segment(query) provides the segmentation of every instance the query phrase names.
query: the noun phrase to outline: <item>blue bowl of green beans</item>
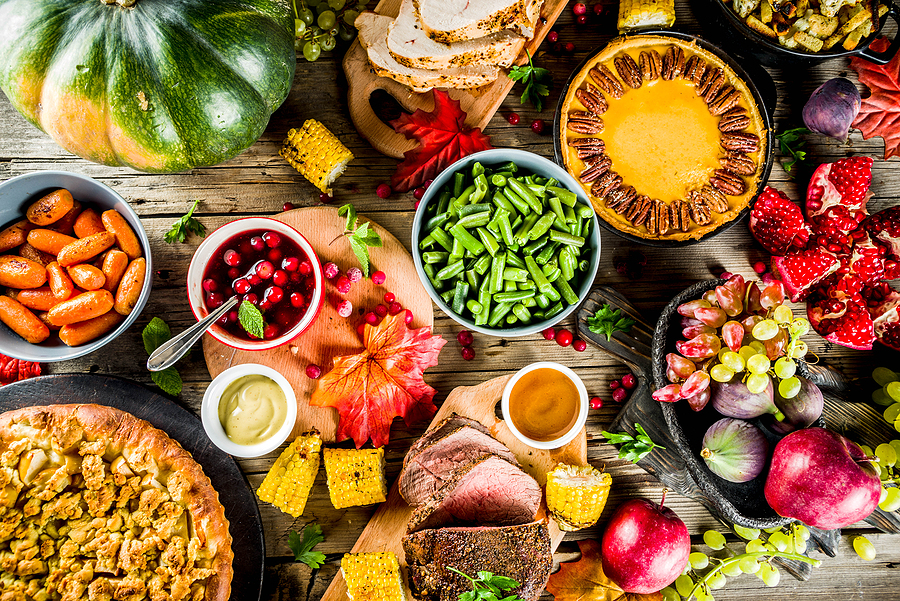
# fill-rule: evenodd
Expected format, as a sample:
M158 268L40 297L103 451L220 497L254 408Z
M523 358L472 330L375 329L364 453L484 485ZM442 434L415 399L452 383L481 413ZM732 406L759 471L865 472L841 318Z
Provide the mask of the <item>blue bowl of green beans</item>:
M590 291L599 265L600 239L598 220L581 185L553 161L529 152L513 149L493 149L466 156L443 171L430 185L418 207L412 229L413 258L418 275L433 301L451 318L468 329L490 335L507 337L531 335L557 323L574 311Z

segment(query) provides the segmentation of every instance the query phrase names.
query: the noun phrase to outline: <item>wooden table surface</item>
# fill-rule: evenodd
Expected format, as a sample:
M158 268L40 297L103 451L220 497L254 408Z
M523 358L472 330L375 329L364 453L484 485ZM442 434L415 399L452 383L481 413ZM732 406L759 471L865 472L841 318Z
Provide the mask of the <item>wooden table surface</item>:
M0 179L46 169L72 170L101 180L126 198L141 216L150 239L155 269L152 297L135 327L101 350L77 360L46 366L45 373L79 372L121 375L151 386L140 330L154 315L164 318L177 333L193 322L184 291L188 262L200 239L193 237L185 244L165 244L162 234L199 198L198 215L209 231L241 216L278 214L286 201L298 207L320 205L319 192L277 155L286 131L311 117L322 121L357 156L335 187L335 204L353 203L359 212L379 222L408 246L414 206L412 194L395 194L384 200L375 195L376 185L389 180L397 161L378 154L357 134L347 115L346 81L340 68L340 55L324 56L313 64L299 59L293 90L258 143L231 162L174 175L153 175L93 164L64 152L47 136L26 122L3 97L0 103ZM427 370L426 380L438 390L438 403L457 385L471 385L512 372L536 360L558 361L573 368L584 379L590 394L604 398L604 408L591 412L588 423L589 462L607 468L615 484L599 526L570 535L559 551L562 559L573 559L576 539L597 537L614 509L626 499L641 495L659 501L663 487L643 470L616 457L616 450L599 439L599 432L611 422L619 408L610 398L609 382L626 374L624 366L593 346L581 354L536 336L510 339L476 336L474 362L463 361L455 336L461 328L435 308L435 331L449 340L437 366ZM303 518L293 519L267 504L261 504L268 558L263 598L268 601L318 600L338 569L340 555L351 548L375 508L332 509L321 473ZM750 276L754 262L769 259L743 223L709 241L673 252L632 244L602 230L603 251L596 282L619 289L653 322L666 302L685 286L728 270ZM838 558L813 555L825 560L806 583L785 575L777 589L765 589L757 577L734 577L715 597L728 600L751 599L900 599L900 537L881 534L864 527L845 530ZM535 62L551 70L555 82L541 117L550 124L560 89L570 72L590 52L614 36L614 7L587 26L576 25L568 8L556 26L560 41L575 43L575 53L542 52ZM811 135L808 150L812 165L855 154L874 156L871 212L900 203L900 161L882 161L882 139L863 141L855 131L846 145ZM800 111L812 90L834 76L856 77L843 58L804 72L770 70L780 92L775 120L777 130L801 126ZM518 84L485 130L496 147L518 147L552 158L552 137L535 135L528 126L537 112L518 103ZM879 346L872 352L851 351L808 335L810 349L851 376L867 375L876 364L899 368L898 355ZM288 534L310 522L321 523L326 539L319 547L331 560L316 572L294 562L287 545ZM199 347L178 366L186 384L177 401L196 413L210 378ZM721 526L700 504L671 493L666 502L687 524L696 543L705 529ZM396 419L386 451L389 479L396 477L404 453L425 426L408 429ZM795 182L776 164L769 181L797 200L811 173L811 167L798 169ZM616 272L615 263L637 252L647 259L641 277L632 280ZM240 462L253 487L258 487L276 455ZM874 544L879 555L872 563L859 560L849 542L862 531ZM678 3L676 28L700 34L701 30L687 2ZM504 118L515 111L522 121L513 127Z

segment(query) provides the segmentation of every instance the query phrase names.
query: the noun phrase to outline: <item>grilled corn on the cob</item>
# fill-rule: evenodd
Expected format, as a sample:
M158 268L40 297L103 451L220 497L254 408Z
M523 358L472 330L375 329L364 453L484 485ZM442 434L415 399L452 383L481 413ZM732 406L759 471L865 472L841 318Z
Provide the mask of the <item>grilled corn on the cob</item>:
M297 437L285 450L271 468L257 492L260 499L273 504L284 512L296 517L301 516L320 465L320 455L322 440L317 431L313 430Z
M337 449L325 448L324 459L330 498L333 505L336 509L382 502L386 500L387 488L384 472L384 448L372 449Z
M592 526L599 519L609 495L611 480L609 473L601 472L590 466L574 466L559 464L547 475L546 499L549 510L562 531L574 531Z
M310 119L303 124L302 129L290 129L279 154L283 157L301 174L323 192L331 194L331 184L342 174L350 160L355 157L326 127L316 120Z
M618 33L650 28L671 27L675 21L674 0L620 0L618 18Z
M405 596L401 578L399 562L395 554L391 552L369 553L345 554L341 561L341 570L347 586L348 598L352 601L405 601Z

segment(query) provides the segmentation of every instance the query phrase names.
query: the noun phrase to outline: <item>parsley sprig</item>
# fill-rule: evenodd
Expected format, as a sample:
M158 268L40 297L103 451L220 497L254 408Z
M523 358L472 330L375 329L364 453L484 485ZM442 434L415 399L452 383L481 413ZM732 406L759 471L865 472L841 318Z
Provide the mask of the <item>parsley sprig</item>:
M379 235L374 229L370 229L370 222L357 226L358 218L353 204L346 204L338 209L338 214L346 217L346 226L343 234L348 240L352 250L359 262L364 276L368 277L371 261L369 256L368 247L382 247L382 241Z
M260 309L255 305L249 301L243 300L240 305L238 311L238 319L240 324L246 332L258 339L264 338L265 321Z
M637 437L627 433L612 433L604 431L600 434L612 444L621 444L618 457L635 463L647 456L654 448L665 450L665 447L658 445L652 441L644 429L639 423L635 423L635 428L638 432Z
M326 558L325 554L317 551L312 551L313 547L325 540L321 528L318 524L309 524L304 528L302 536L295 531L291 531L288 537L288 545L295 557L296 561L301 562L313 569L317 569L325 562Z
M153 317L143 330L142 337L146 352L150 355L160 346L172 338L171 330L165 321L158 317ZM176 367L172 366L163 370L150 372L151 378L156 385L166 393L172 396L177 396L182 391L183 381Z
M552 83L552 77L549 70L533 66L531 54L526 50L528 58L528 64L521 66L513 66L510 70L508 77L515 81L523 82L525 87L520 100L523 105L528 101L535 107L538 112L542 111L543 103L542 96L549 96L549 88Z
M605 303L596 313L587 319L587 324L590 331L599 334L605 334L610 341L615 331L629 332L636 320L621 315L620 309L614 309Z
M805 126L784 131L774 136L779 142L781 154L791 157L781 163L786 172L790 173L792 168L797 164L806 161L806 151L802 150L806 143L805 140L800 140L800 135L811 133Z
M488 571L479 571L474 578L448 565L447 569L464 577L472 584L473 590L464 592L459 595L458 601L522 601L514 594L506 596L502 594L520 586L519 582L507 577L496 575Z
M181 242L182 244L186 240L188 233L193 233L200 237L205 237L206 233L205 226L192 216L199 202L199 198L194 202L191 208L188 212L172 225L170 230L164 236L164 240L168 243Z

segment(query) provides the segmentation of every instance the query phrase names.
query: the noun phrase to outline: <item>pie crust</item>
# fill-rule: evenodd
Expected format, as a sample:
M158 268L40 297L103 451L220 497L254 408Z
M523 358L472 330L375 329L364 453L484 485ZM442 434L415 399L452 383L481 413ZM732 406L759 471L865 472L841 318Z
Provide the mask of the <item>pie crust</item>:
M20 409L0 414L0 598L4 601L29 601L33 599L109 601L226 601L230 595L232 572L232 541L223 507L207 476L187 451L162 431L128 413L101 405L55 405Z
M722 59L691 41L651 34L616 38L574 75L561 107L559 135L565 168L582 184L598 215L615 229L641 238L665 241L698 239L735 219L756 195L767 154L765 121L746 83Z

